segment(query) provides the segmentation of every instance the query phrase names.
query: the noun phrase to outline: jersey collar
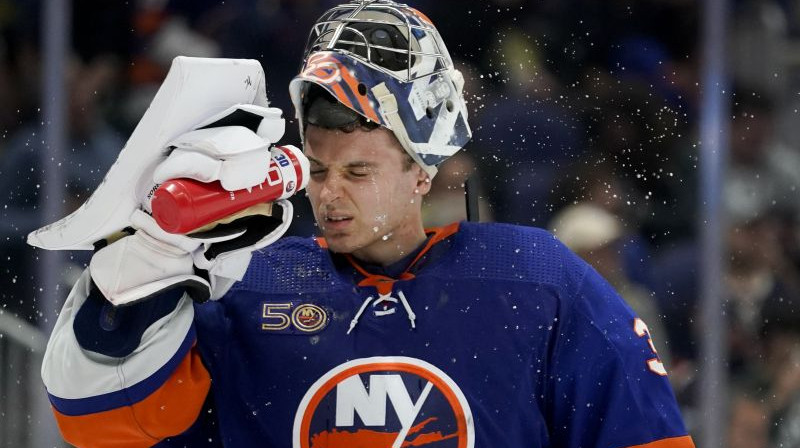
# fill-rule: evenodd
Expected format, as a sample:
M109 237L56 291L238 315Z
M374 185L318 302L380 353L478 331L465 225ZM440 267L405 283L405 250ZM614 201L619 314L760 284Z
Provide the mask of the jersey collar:
M428 262L437 253L441 253L444 248L439 244L458 232L460 223L456 222L446 226L426 229L427 239L420 247L402 259L388 266L372 265L358 260L350 254L337 254L331 253L337 268L348 266L355 270L358 278L362 278L358 282L358 286L374 286L381 295L390 293L395 282L399 280L409 280L414 278L416 273L422 265L421 261L426 258ZM326 240L320 237L315 240L324 249L328 249ZM343 258L347 263L340 263Z

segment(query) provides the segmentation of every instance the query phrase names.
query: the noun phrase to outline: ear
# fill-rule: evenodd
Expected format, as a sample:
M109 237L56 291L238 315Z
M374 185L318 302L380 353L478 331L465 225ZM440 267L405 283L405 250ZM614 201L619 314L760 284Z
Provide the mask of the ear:
M417 176L415 188L415 192L418 192L422 196L426 195L430 191L431 187L431 179L429 175L419 166L415 164L417 166L413 167L417 170Z

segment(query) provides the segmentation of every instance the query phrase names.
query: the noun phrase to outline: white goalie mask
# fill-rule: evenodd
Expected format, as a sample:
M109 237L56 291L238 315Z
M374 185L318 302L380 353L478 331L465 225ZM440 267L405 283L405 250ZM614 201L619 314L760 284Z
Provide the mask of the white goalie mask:
M461 149L472 138L467 119L467 110L462 91L464 82L462 75L455 68L440 35L429 19L419 11L406 5L387 0L360 0L340 5L329 10L315 24L308 40L301 72L290 82L290 93L296 112L302 137L305 123L304 111L308 104L308 93L312 84L320 86L341 104L374 122L391 130L411 157L433 178L438 165Z

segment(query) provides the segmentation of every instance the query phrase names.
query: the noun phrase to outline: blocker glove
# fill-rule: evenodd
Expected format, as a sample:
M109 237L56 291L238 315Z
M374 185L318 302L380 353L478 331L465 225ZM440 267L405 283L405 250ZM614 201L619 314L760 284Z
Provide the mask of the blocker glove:
M241 280L249 264L252 252L276 241L289 227L293 213L291 204L285 200L255 206L186 235L166 233L149 214L149 198L142 198L142 210L136 210L130 218L132 229L130 235L111 242L98 250L90 261L89 269L92 280L104 297L115 306L129 305L179 287L184 288L194 300L201 302L220 298L234 282ZM266 180L270 159L270 146L282 137L285 127L280 110L247 104L234 106L175 139L169 145L171 153L153 172L153 182L158 183L175 178L189 178L204 182L219 181L224 189L231 191L255 187Z
M148 298L170 289L183 286L195 300L202 301L208 300L211 295L211 286L209 280L198 275L195 271L192 254L200 248L201 242L182 235L173 235L162 230L148 214L137 210L130 220L137 229L133 234L119 239L98 250L90 260L89 269L92 280L104 297L115 306L128 305Z
M234 106L208 120L197 129L181 135L169 144L173 149L166 160L157 167L154 173L154 181L158 183L177 178L190 178L203 182L219 181L224 189L232 191L253 187L265 181L271 156L269 147L278 142L285 132L285 122L281 115L281 110L276 108L266 108L249 104Z

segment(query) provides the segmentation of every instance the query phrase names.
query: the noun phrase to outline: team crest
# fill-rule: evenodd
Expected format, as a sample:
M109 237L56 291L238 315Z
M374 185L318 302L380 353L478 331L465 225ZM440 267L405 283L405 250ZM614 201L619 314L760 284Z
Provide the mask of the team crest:
M309 303L299 303L292 301L285 302L266 302L261 304L261 312L260 329L265 332L276 334L292 334L296 335L317 333L324 329L329 323L329 313L324 307Z
M351 361L332 369L311 386L302 400L295 417L293 433L293 448L371 448L375 447L398 448L405 447L474 448L474 425L471 412L465 397L453 380L438 368L422 360L405 357L373 357Z
M292 319L298 329L305 332L314 332L324 327L327 323L327 315L324 309L318 306L311 304L303 304L295 308Z

